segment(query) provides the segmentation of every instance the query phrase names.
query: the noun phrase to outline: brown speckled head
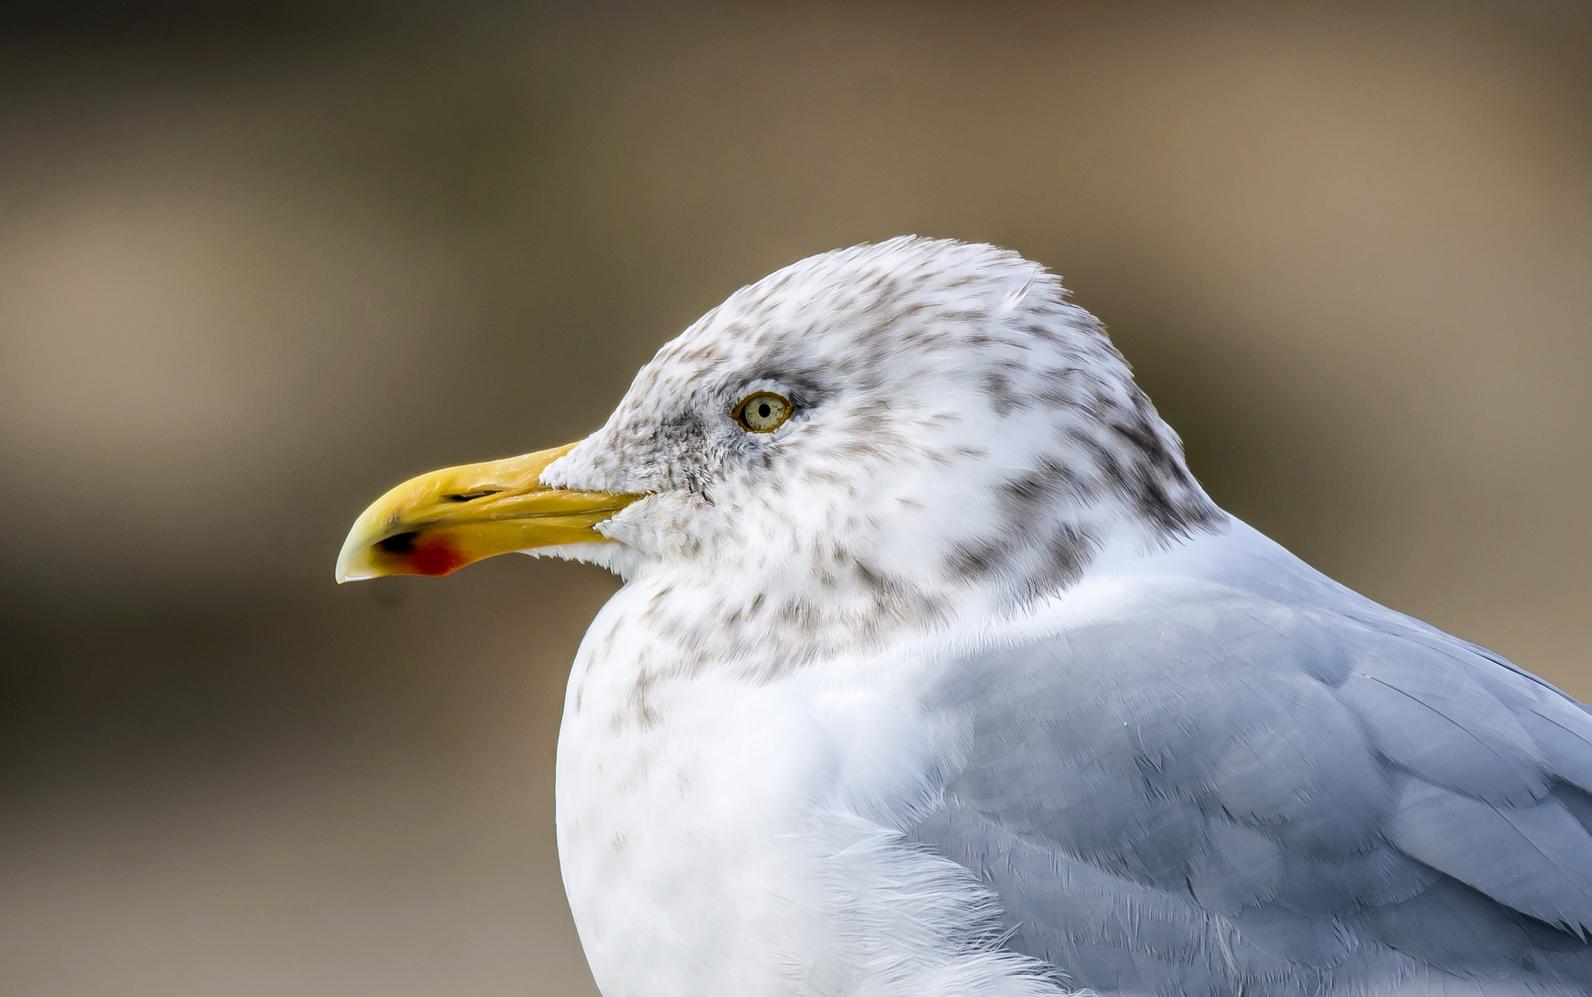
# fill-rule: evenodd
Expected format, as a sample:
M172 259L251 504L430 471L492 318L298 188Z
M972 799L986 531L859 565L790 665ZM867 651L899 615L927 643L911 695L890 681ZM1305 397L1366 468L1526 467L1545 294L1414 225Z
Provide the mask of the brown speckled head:
M647 495L599 529L616 541L602 559L630 577L668 572L670 590L690 590L691 613L669 611L685 592L660 600L654 616L684 640L728 645L774 619L798 655L940 617L974 591L993 603L1022 601L1058 591L1080 576L1105 538L1130 532L1157 543L1215 526L1221 515L1186 469L1179 439L1158 416L1094 316L1068 302L1059 279L1018 255L990 246L908 237L823 254L798 262L738 291L667 345L643 368L605 426L547 469L543 480L556 487ZM790 418L771 432L751 432L735 418L738 402L757 392L774 392L792 403Z

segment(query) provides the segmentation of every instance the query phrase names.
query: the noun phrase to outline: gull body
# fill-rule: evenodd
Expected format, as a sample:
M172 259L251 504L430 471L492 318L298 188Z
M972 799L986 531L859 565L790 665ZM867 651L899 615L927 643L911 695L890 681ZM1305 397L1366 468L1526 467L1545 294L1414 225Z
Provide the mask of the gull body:
M557 824L566 893L595 978L606 997L657 995L1172 995L1578 994L1592 989L1592 717L1575 701L1497 656L1338 586L1214 504L1187 470L1179 441L1139 390L1103 330L1041 267L993 247L909 238L812 257L741 290L658 352L605 426L571 448L423 476L394 490L359 519L339 562L339 577L445 572L484 555L517 550L598 562L626 580L590 627L571 672L557 757Z

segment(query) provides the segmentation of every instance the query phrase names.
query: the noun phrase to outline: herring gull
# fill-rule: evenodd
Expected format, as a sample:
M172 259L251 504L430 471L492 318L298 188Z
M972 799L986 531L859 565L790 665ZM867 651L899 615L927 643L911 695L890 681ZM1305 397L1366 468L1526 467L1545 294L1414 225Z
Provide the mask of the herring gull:
M604 427L571 446L423 475L392 490L357 519L337 564L337 579L441 573L515 550L598 563L625 580L588 629L569 679L557 756L557 833L565 890L596 982L607 997L1054 995L1082 990L1127 995L1587 994L1592 986L1592 715L1568 696L1498 656L1339 586L1213 503L1101 326L1043 267L991 246L903 237L807 258L737 292L667 345L642 370Z

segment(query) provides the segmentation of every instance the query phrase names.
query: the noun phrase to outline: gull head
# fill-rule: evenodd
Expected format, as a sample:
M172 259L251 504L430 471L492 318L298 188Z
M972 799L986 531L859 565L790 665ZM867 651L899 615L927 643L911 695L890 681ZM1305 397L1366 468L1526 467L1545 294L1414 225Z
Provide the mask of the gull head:
M745 619L772 612L788 620L844 623L939 616L974 592L993 604L1030 599L1063 589L1081 574L1107 539L1128 534L1152 543L1211 527L1220 515L1185 467L1180 441L1155 412L1094 316L1069 302L1058 278L1014 253L985 245L907 237L810 256L736 292L665 346L642 369L603 427L574 444L500 461L450 468L406 481L373 504L357 521L338 560L338 581L392 574L444 574L484 557L515 550L597 562L630 579L661 578Z

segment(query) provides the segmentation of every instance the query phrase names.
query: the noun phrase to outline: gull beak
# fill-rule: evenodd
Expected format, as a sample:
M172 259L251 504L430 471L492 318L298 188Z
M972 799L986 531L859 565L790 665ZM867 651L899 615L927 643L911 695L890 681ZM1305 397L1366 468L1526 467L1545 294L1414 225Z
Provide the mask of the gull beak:
M575 446L569 445L497 461L447 468L418 476L395 487L373 503L356 520L340 552L335 569L337 583L394 575L445 575L474 562L497 555L559 545L608 541L594 528L642 496L543 488L539 475L550 464Z

